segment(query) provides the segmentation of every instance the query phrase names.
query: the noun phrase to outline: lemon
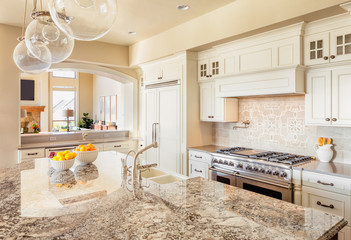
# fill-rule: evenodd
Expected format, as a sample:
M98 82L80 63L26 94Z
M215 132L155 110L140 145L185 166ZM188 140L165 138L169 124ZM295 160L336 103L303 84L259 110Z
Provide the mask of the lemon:
M63 161L66 160L64 156L60 156L59 159L59 161Z
M87 147L83 145L84 146L80 147L80 151L87 151Z
M65 155L69 153L71 152L68 150L67 150L62 153Z
M63 157L64 155L64 153L62 152L58 152L57 155L59 157Z
M58 156L54 156L52 159L52 160L57 161L59 160L59 157Z

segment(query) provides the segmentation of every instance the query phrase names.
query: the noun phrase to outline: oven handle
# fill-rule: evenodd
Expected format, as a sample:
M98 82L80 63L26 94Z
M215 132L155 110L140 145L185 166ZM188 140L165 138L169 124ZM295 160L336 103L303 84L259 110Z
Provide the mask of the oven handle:
M65 147L53 148L49 148L48 151L53 151L68 150L74 149L77 147L72 146L74 147Z
M292 188L292 186L289 182L288 186L276 183L268 182L266 182L262 180L255 178L250 177L248 176L240 175L240 173L238 172L234 172L235 176L251 180L256 181L267 184L272 185L279 187L285 188L289 190L293 189Z
M210 166L209 170L214 171L220 172L221 173L230 175L234 176L236 175L232 172L228 172L221 170L211 167Z

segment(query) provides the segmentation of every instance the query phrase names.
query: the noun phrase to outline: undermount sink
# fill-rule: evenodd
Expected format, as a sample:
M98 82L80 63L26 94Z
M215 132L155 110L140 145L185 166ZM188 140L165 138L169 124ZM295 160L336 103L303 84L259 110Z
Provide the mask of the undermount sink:
M150 178L162 176L167 174L166 173L160 170L153 168L151 168L147 170L142 172L141 174L142 178Z
M156 177L149 179L159 184L167 184L175 182L182 180L181 179L172 175L166 175L164 176Z

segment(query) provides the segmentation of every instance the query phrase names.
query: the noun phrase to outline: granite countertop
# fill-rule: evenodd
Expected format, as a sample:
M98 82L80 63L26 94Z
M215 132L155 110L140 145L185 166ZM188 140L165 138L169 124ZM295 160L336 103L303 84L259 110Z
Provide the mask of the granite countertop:
M28 149L41 148L49 148L62 147L78 145L91 143L96 144L101 143L116 142L121 141L138 140L133 138L127 137L120 137L118 138L96 139L79 140L63 141L56 141L41 143L33 143L23 144L17 149L20 150Z
M13 168L0 170L0 239L157 239L274 239L278 240L315 239L329 239L348 223L343 218L268 197L217 182L201 178L193 178L168 184L158 184L149 179L143 179L141 188L132 188L131 177L121 173L121 154L113 152L101 152L94 163L86 166L74 165L69 171L55 172L50 166L49 160L45 158L22 163Z
M310 162L296 166L294 169L302 169L305 171L315 172L325 174L342 177L351 178L351 164L335 163L332 162L326 163L315 160Z
M206 145L204 146L189 147L188 149L192 149L194 150L201 151L211 153L215 153L216 151L217 150L222 149L227 147L212 145Z

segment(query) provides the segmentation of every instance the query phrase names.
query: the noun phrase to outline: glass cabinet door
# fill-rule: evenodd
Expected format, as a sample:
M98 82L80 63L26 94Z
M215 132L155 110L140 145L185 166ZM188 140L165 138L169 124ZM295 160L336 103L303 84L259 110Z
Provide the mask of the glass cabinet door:
M342 28L338 30L332 31L330 34L330 60L331 62L335 61L350 60L351 58L351 27L345 27L347 28Z
M322 34L317 34L306 36L305 41L305 64L308 65L324 63L328 63L329 61L329 33L320 33Z

